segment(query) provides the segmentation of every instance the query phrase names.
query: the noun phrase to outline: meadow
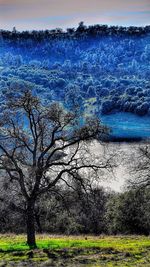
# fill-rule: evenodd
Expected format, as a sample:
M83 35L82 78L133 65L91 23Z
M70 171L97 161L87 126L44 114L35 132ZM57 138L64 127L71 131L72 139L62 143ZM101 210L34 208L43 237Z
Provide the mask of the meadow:
M143 236L96 236L61 236L57 235L55 236L43 234L44 235L37 235L37 249L33 250L29 249L26 243L26 239L24 235L3 234L5 235L0 235L0 266L43 266L66 266L71 267L76 266L83 267L81 266L97 267L104 266L111 267L118 266L123 267L128 266L143 266L147 267L150 266L150 238Z

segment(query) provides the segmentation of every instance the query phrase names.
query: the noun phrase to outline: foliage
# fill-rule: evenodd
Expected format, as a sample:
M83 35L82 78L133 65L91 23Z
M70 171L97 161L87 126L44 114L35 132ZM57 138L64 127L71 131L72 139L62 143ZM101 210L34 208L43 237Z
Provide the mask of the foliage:
M36 203L35 215L36 221L36 232L42 232L40 231L57 234L63 234L97 234L95 235L104 234L141 234L148 235L150 227L149 219L150 213L149 203L150 201L149 189L134 189L121 193L110 193L101 188L93 188L84 190L79 183L78 188L70 189L58 188L47 194ZM0 232L6 233L8 230L11 232L21 233L25 231L25 220L23 220L21 211L16 209L11 205L9 200L7 205L1 199L1 205L0 210L1 214L0 225ZM9 192L10 200L11 195ZM16 228L16 223L17 225L17 231ZM8 197L8 190L7 195Z
M130 190L124 193L123 193L116 195L109 200L107 204L107 210L106 215L108 226L108 232L111 234L118 234L122 233L129 234L142 234L149 235L150 227L150 223L149 219L150 215L150 210L149 206L150 198L149 190L145 189L146 190L137 188L136 190Z

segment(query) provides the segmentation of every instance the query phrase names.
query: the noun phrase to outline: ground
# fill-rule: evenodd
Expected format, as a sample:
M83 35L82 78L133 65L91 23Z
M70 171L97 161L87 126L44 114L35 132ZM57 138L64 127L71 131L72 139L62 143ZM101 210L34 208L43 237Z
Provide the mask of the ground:
M140 266L150 267L150 238L142 236L100 236L96 237L88 236L59 236L41 235L37 235L37 249L33 250L29 249L26 243L26 239L24 235L4 234L6 235L0 235L0 267L12 267L10 266L19 267L23 266L34 267L102 267L113 267L117 266L122 267L142 267Z

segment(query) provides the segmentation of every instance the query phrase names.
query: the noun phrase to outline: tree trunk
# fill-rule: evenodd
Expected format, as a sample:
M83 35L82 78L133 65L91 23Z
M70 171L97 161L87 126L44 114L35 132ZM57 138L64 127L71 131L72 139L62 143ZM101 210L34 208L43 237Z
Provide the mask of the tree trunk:
M35 231L35 216L34 211L35 201L33 200L29 200L27 204L27 215L26 219L27 229L27 244L32 248L36 248Z

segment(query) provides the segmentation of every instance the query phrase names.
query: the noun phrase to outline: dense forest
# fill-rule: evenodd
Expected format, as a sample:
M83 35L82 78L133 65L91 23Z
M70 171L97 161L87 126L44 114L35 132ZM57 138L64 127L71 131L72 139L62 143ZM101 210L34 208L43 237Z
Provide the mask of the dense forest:
M63 193L65 198L66 202L62 202L63 207L61 207L60 202L56 206L58 209L57 213L52 207L48 210L50 218L52 218L52 213L55 227L51 231L72 234L82 233L101 234L144 234L149 235L150 224L149 219L150 214L149 203L150 196L149 195L149 191L144 189L140 191L136 190L131 190L127 192L118 194L108 192L102 188L91 189L88 193L84 193L83 190L78 190L74 193L67 191ZM65 203L69 210L70 206L70 213L65 210ZM44 211L43 213L40 217L44 216ZM51 204L55 205L52 200Z
M150 27L109 27L106 25L98 25L86 27L82 21L76 29L67 29L66 33L60 29L41 31L23 32L19 32L14 28L12 32L0 30L0 75L1 111L5 100L6 95L16 94L29 88L36 94L45 101L61 101L63 105L71 108L78 105L87 116L93 114L100 116L122 112L135 114L138 116L149 116L150 112L150 83L149 79L150 73Z
M78 182L72 189L58 188L44 196L37 204L35 212L36 224L36 231L39 233L45 232L59 234L93 234L99 235L102 234L140 234L149 235L150 225L150 210L149 206L150 198L149 188L140 190L138 187L136 190L130 190L123 193L118 193L107 191L103 188L99 187L83 189ZM13 196L9 195L9 201L8 198L8 190L0 197L0 204L1 202L0 211L1 215L0 220L0 233L11 232L15 232L18 234L24 232L26 227L25 218L25 203L17 203L18 209L13 202Z

